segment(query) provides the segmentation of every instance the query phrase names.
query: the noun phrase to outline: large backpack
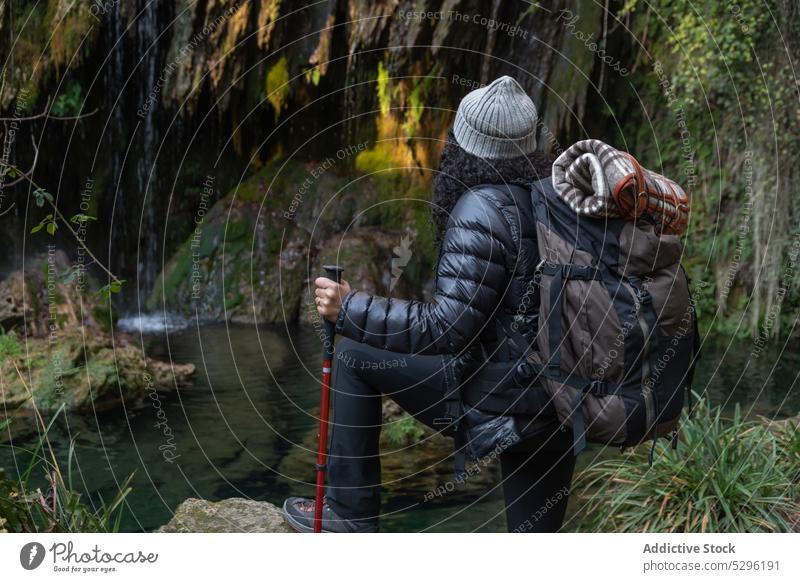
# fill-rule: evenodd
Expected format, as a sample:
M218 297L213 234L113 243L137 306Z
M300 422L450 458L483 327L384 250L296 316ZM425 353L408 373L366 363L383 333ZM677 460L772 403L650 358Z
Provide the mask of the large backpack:
M658 234L656 226L642 218L637 220L589 218L575 213L556 193L549 178L534 183L531 188L541 262L536 274L540 295L539 326L535 348L527 356L537 378L530 390L544 390L554 403L559 419L572 429L575 454L584 448L586 441L626 447L676 431L684 400L683 389L690 386L697 341L697 325L687 277L680 264L683 248L677 236Z

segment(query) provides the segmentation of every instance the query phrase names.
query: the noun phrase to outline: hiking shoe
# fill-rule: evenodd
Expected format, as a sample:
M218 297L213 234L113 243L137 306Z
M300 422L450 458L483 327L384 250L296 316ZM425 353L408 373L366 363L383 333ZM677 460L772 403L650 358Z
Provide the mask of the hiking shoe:
M301 497L290 497L284 503L282 508L285 519L289 526L299 532L308 533L313 533L315 500ZM373 519L367 520L348 520L337 515L328 504L324 502L322 514L322 533L374 533L378 531L377 520Z

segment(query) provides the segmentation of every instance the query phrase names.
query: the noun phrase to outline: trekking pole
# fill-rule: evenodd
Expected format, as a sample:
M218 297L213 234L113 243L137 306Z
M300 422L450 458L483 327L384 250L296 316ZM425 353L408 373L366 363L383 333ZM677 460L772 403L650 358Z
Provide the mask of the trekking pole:
M325 486L325 479L327 456L328 432L328 423L330 404L330 381L333 355L334 351L335 324L325 319L324 324L325 339L324 344L324 351L322 367L322 381L320 405L320 420L318 454L316 468L316 491L314 513L314 533L321 533L322 523L322 509ZM335 265L323 265L326 277L340 284L343 269Z

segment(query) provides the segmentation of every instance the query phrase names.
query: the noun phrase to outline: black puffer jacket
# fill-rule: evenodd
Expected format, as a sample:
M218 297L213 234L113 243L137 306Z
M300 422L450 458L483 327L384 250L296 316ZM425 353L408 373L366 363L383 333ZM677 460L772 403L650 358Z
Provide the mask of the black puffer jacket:
M376 347L402 353L453 354L465 361L502 362L518 359L524 350L520 336L514 341L508 329L513 319L527 342L534 343L539 294L532 281L539 259L529 189L514 185L483 185L472 188L462 195L451 213L444 236L437 266L434 298L430 303L379 297L354 290L345 297L336 327L338 334Z

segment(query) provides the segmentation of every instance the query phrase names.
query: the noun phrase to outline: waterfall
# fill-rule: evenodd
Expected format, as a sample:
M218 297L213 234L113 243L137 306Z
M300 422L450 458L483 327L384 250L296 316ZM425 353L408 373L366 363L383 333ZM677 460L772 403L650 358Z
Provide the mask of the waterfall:
M158 238L155 207L157 192L157 177L154 153L159 143L154 119L159 109L160 95L155 99L151 99L159 74L159 47L155 44L159 34L158 25L157 0L139 0L143 5L136 26L136 30L138 54L141 58L136 75L139 103L150 103L147 113L139 123L138 138L141 145L136 165L136 184L141 205L141 211L139 223L139 261L137 265L138 287L145 294L149 293L155 281Z
M159 229L159 204L155 152L159 145L160 96L156 85L162 72L162 59L169 41L169 35L160 36L159 23L168 19L159 17L159 8L164 15L164 6L159 6L157 0L137 0L133 6L120 2L110 3L105 27L105 41L111 54L106 64L104 73L108 106L116 105L109 113L109 121L105 136L106 150L103 154L109 175L104 196L109 214L113 208L110 243L107 258L114 272L129 282L125 287L123 304L135 299L137 288L141 297L146 297L154 285L158 267Z
M127 267L126 254L123 243L128 239L128 229L125 211L127 207L126 190L122 177L125 148L119 145L126 143L125 118L124 114L125 104L122 99L126 73L125 68L124 21L120 2L116 2L111 5L105 28L107 45L111 54L104 71L106 91L110 107L118 97L111 113L109 127L104 137L107 144L108 162L111 178L108 188L116 198L114 209L118 220L110 225L112 238L124 242L113 248L109 244L107 260L111 263L112 268L119 272L124 272Z

